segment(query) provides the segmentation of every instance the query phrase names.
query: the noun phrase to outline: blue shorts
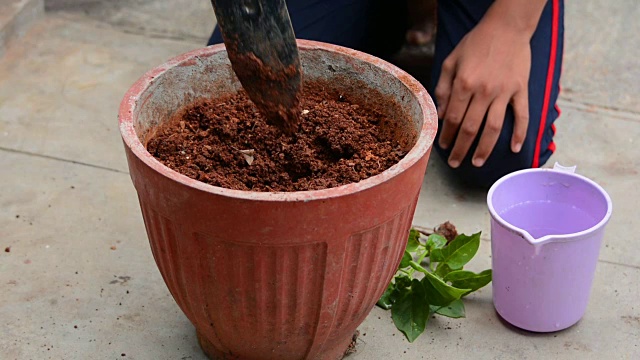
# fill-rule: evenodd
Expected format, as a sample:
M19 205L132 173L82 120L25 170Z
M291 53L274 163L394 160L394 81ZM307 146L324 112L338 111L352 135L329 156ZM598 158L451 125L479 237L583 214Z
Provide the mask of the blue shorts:
M469 151L467 157L458 168L450 170L454 176L469 184L487 187L504 175L517 170L541 166L545 164L555 150L553 139L555 132L554 121L561 115L556 103L560 89L559 84L562 64L564 29L564 0L548 0L531 42L532 61L529 83L529 96L530 120L527 136L520 153L516 154L510 150L510 142L513 130L514 116L511 106L507 110L501 135L492 153L482 168L476 168L470 163L478 138ZM348 47L388 59L402 47L408 26L406 1L393 1L393 5L384 0L288 0L287 4L297 38L327 42ZM425 84L432 94L439 77L442 63L460 41L480 20L493 1L489 0L438 0L436 47L431 84ZM222 43L217 27L210 39L209 44ZM444 159L448 159L449 151L439 148L435 141L436 150Z

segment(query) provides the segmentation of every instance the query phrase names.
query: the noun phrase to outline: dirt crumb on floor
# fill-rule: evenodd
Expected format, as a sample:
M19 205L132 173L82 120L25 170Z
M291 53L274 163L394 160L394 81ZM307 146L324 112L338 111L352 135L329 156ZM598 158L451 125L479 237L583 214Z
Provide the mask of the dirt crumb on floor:
M346 357L357 352L357 341L360 334L360 333L357 329L353 336L352 335L352 340L349 345L344 354L344 357Z

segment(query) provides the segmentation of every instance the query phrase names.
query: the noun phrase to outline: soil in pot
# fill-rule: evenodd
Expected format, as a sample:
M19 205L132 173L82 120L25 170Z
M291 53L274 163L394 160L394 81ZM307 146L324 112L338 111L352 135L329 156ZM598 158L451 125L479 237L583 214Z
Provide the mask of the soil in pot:
M243 91L224 97L200 100L177 111L170 119L147 136L147 149L151 154L168 167L194 179L216 186L239 190L262 191L300 191L324 189L360 181L383 172L403 158L413 143L413 136L398 128L390 117L397 106L380 96L370 96L365 106L353 95L328 88L327 84L316 82L306 85L300 102L301 120L299 131L292 137L283 134L276 128L268 124Z

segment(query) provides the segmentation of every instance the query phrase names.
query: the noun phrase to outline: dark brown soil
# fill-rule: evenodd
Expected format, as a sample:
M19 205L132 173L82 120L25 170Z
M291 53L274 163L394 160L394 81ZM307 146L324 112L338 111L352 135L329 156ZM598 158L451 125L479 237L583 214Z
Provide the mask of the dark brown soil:
M223 98L202 100L180 110L170 120L148 136L147 150L155 157L167 166L194 179L216 186L232 189L258 191L299 191L323 189L360 181L378 174L392 166L405 156L408 143L412 141L402 137L395 123L378 109L387 105L380 101L375 101L366 108L350 101L350 95L328 90L318 84L305 87L300 103L301 119L299 130L294 137L287 136L276 128L267 124L264 118L244 92Z
M357 352L357 340L360 334L359 330L356 330L352 337L352 341L350 343L343 356L343 357L347 357Z

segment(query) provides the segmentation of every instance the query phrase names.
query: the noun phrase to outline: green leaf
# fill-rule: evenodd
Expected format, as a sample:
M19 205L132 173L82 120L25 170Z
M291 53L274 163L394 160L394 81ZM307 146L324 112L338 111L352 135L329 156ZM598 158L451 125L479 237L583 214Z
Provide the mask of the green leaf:
M465 317L465 310L464 305L461 299L459 299L452 302L448 305L441 307L434 311L436 313L440 315L452 318L461 318Z
M411 260L410 265L412 268L425 274L425 277L422 281L423 284L427 293L427 299L429 304L443 306L448 304L455 300L460 299L464 294L469 292L469 289L462 289L451 286L444 282L441 278L427 270L419 264Z
M379 300L378 299L377 306L378 306L386 310L388 310L392 308L394 301L393 296L392 298L393 293L396 289L394 283L390 283L389 285Z
M426 248L430 250L437 249L441 249L446 246L447 241L444 237L438 234L432 234L427 238L426 247Z
M441 278L444 278L447 274L451 272L453 270L445 263L438 263L438 266L436 267L435 274Z
M413 260L412 254L407 251L405 251L400 264L399 267L400 268L405 268L409 266L409 262Z
M452 270L459 270L475 256L480 244L480 233L477 233L470 236L464 235L465 234L459 235L448 245L441 249L434 249L431 254L431 262L442 262L447 264Z
M409 276L403 275L401 276L396 276L395 281L396 289L405 288L410 287L411 285L412 280Z
M411 229L409 234L408 241L406 248L406 251L411 252L415 252L419 246L420 244L419 239L421 235L419 231L412 229Z
M405 292L398 298L392 309L392 318L397 328L405 334L409 342L413 342L420 334L424 332L430 313L430 309L426 302L425 296L426 296L424 287L418 280L414 279L411 284L411 288L406 288Z
M467 288L471 290L464 295L466 295L479 289L485 286L491 282L492 278L492 271L493 270L489 269L476 274L470 271L465 271L461 270L448 273L444 278L444 282L451 282L452 286L459 288Z
M411 287L411 278L405 275L396 275L395 279L389 285L377 303L378 306L386 310L388 310L392 308L399 295L406 288Z
M425 276L422 280L427 296L427 300L429 304L439 306L444 306L449 304L455 300L459 299L471 289L461 289L448 285L441 279L435 275L427 271L426 270Z

